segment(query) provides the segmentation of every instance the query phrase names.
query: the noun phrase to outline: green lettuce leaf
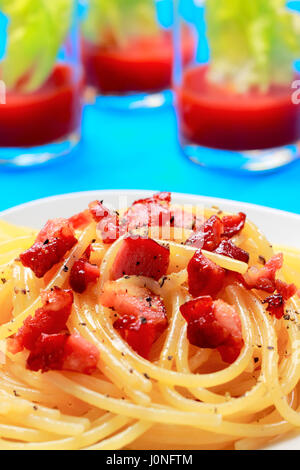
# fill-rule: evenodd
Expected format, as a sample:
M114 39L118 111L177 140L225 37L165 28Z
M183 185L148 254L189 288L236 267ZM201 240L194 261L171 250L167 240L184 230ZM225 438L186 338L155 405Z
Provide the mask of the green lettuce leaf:
M286 8L286 0L206 0L207 33L211 51L211 60L210 79L217 82L226 83L242 93L252 87L257 87L264 92L273 84L286 84L290 82L293 76L293 63L300 55L300 16Z
M84 35L89 41L101 44L116 45L123 45L131 37L142 35L144 36L155 34L158 28L156 17L156 10L154 0L89 0L89 6L88 13L82 27Z
M0 65L1 71L1 77L4 81L8 89L13 89L22 82L21 89L25 92L31 92L39 88L49 76L52 70L56 60L58 52L62 45L66 37L72 21L74 4L73 0L0 0L0 10L7 16L9 21L8 28L6 54Z

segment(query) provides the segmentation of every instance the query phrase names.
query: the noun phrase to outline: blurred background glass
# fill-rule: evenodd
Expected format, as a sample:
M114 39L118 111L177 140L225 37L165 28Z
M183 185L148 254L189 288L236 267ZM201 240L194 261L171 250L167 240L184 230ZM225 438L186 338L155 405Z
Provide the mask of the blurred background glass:
M287 8L285 0L202 0L184 1L174 0L176 5L175 34L176 57L174 79L177 96L177 108L180 143L185 154L195 162L212 168L239 169L256 172L274 170L294 161L299 155L300 129L300 104L296 97L296 88L300 77L295 68L295 61L300 55L300 15ZM196 60L191 64L183 64L181 53L183 38L181 32L181 22L188 4L192 11L192 16L190 11L190 20L197 29L198 43Z
M66 155L78 144L80 137L83 79L82 67L79 61L79 37L77 11L77 2L73 0L57 0L43 3L39 0L0 0L0 143L0 164L5 165L28 166L39 164Z
M118 107L154 107L162 105L171 93L163 93L171 88L172 82L173 46L172 36L173 0L87 0L88 8L82 24L82 33L83 61L86 72L87 83L94 94L117 98L105 101ZM191 61L194 51L194 38L189 28L184 26L182 33L183 54L182 59L185 64Z

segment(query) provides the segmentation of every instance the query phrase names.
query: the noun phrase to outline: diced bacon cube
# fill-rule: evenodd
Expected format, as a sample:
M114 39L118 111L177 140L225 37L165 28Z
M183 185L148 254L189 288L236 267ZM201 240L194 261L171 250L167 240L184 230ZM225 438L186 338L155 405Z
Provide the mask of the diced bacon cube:
M74 234L74 231L69 221L65 219L55 219L47 222L45 226L38 235L36 240L33 246L20 255L20 259L23 265L30 268L38 278L43 277L53 266L61 261L66 253L78 242Z
M142 204L146 205L149 204L161 204L166 203L168 206L171 202L171 193L169 192L160 192L156 193L152 196L148 198L137 200L131 205Z
M120 235L119 222L119 217L117 213L108 209L103 205L102 201L95 201L89 204L89 209L92 216L97 223L97 231L102 239L103 243L110 244L114 242L118 239Z
M230 258L244 262L248 264L249 260L249 255L246 251L241 248L236 246L231 240L223 240L220 244L214 251L215 253L220 254L224 256L230 257Z
M268 304L267 311L278 319L280 319L284 316L285 306L286 301L293 297L297 292L297 287L293 284L288 284L283 281L279 280L275 280L275 285L277 292L266 298L263 302L264 304Z
M66 333L52 334L50 335L42 333L37 340L35 344L31 349L29 356L28 356L26 365L29 370L46 372L50 370L62 370L63 366L64 350L66 342L68 336Z
M97 369L97 365L100 357L99 350L91 343L81 336L77 334L76 335L72 334L67 339L64 350L63 370L69 370L81 373L90 375Z
M60 238L68 240L74 238L74 231L68 219L60 218L52 219L47 221L45 225L37 235L36 242L40 242L44 243L48 239L50 240L56 238Z
M297 288L295 284L288 284L278 279L274 281L276 282L275 283L276 289L281 296L282 294L283 299L286 301L292 297L297 293Z
M217 265L202 254L201 250L197 250L193 257L190 261L187 268L188 274L188 285L190 294L195 297L209 295L213 296L217 294L223 286L225 278L226 271Z
M254 289L263 290L270 293L274 292L276 288L276 282L275 277L278 270L280 270L283 264L283 257L282 252L273 256L264 266L259 268L255 266L249 268L246 274L243 276L244 284L248 289Z
M130 208L126 211L122 220L122 233L128 233L130 234L141 228L160 227L170 226L170 220L171 216L169 206L171 199L170 193L159 193L149 198L135 201Z
M33 350L37 340L42 333L51 334L59 333L66 328L66 324L71 312L73 301L73 294L71 290L62 290L55 286L52 290L42 292L41 297L43 304L42 308L37 309L34 316L30 316L25 320L23 325L19 330L15 336L10 342L10 350L14 353L20 352L25 348L29 350Z
M111 278L114 280L118 279L126 275L133 275L149 277L157 280L166 274L169 264L170 251L168 247L163 246L151 239L145 238L126 238L123 242L117 254L111 270Z
M100 298L100 303L104 306L112 309L120 316L114 323L114 327L132 348L134 350L143 357L148 358L150 352L153 344L163 333L167 327L168 323L165 307L161 298L147 289L137 287L130 285L119 285L115 282L107 282L104 287L104 290Z
M79 335L70 335L61 333L49 335L43 333L38 340L34 348L31 352L27 360L27 368L33 371L39 371L46 372L50 370L61 370L72 371L85 374L91 374L96 370L99 359L99 352L97 348Z
M265 299L263 302L268 304L267 309L267 311L278 319L281 319L284 315L284 310L285 302L281 294L277 293L275 293Z
M239 233L244 227L246 220L246 216L244 213L240 212L240 213L233 215L224 216L222 219L223 227L224 227L222 236L226 238L231 238Z
M223 231L223 226L222 222L220 218L215 215L211 217L193 234L190 237L186 242L186 244L198 248L202 248L203 250L212 251L216 249L220 244Z
M79 293L83 293L87 288L89 283L96 282L100 275L100 271L98 267L88 262L85 258L81 258L73 264L71 271L69 280L70 286L74 292Z
M182 314L188 324L187 334L189 342L195 346L202 348L206 348L217 349L225 362L232 363L236 360L240 353L244 343L242 335L242 328L240 318L234 307L233 307L221 300L214 301L210 296L203 296L187 302L180 308Z
M87 227L91 222L93 220L89 210L86 210L76 214L68 219L70 223L74 230L81 230Z

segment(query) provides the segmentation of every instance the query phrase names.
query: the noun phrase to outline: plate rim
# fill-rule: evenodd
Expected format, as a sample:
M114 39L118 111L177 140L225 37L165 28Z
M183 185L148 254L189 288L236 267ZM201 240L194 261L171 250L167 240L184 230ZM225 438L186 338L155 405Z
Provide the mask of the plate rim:
M97 193L95 192L100 192L104 194L115 194L126 195L124 194L135 195L138 197L143 194L148 197L160 191L158 190L123 189L94 189L96 190L80 191L60 194L36 199L7 208L0 212L0 218L11 214L16 210L29 208L41 202L53 201L54 202L63 199L74 199L80 195L88 196ZM270 212L278 215L292 217L300 222L300 214L262 205L230 199L207 196L196 194L183 193L170 191L172 196L185 199L194 198L201 200L210 204L210 201L222 205L222 203L227 203L238 204L245 208L256 210L260 212Z

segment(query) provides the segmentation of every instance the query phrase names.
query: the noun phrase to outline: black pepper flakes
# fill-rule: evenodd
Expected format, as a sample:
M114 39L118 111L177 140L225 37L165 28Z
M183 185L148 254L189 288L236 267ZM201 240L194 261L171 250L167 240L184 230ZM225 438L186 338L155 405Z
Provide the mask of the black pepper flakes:
M260 254L258 258L260 263L264 265L266 264L266 259L261 255Z

